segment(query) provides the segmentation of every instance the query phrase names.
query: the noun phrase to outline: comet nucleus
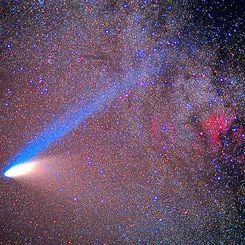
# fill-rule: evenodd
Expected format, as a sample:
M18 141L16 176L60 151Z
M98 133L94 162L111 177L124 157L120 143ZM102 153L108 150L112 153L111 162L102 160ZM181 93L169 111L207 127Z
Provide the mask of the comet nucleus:
M36 163L34 162L26 162L28 163L23 163L15 165L4 172L4 176L10 178L22 176L28 174L33 171L36 165Z

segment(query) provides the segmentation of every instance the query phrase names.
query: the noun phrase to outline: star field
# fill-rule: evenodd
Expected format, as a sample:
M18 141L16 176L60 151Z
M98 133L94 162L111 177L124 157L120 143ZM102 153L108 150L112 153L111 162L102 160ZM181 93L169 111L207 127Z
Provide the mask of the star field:
M35 161L38 165L37 171L18 178L5 178L2 173L0 181L0 244L183 244L243 244L244 206L244 32L244 7L241 1L178 0L154 1L52 1L45 0L29 1L4 1L0 5L1 20L0 113L0 160L1 170L21 162Z

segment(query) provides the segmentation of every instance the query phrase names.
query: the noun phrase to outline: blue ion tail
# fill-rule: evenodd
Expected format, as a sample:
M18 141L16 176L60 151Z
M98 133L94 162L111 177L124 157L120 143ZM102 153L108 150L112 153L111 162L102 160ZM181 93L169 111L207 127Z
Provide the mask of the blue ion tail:
M10 161L8 165L4 168L2 172L5 177L8 177L7 171L9 172L11 168L24 164L28 162L34 158L39 154L43 152L50 146L70 132L80 124L103 108L106 104L110 102L122 93L124 89L120 89L119 86L114 86L109 89L101 92L96 95L91 101L84 105L76 112L68 114L65 118L60 119L50 124L50 125L46 130L42 132L22 150L13 158Z

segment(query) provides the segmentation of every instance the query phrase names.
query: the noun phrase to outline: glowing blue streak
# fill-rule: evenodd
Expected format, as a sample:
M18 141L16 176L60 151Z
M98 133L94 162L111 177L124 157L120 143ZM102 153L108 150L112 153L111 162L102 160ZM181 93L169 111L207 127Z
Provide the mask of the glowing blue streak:
M9 169L14 166L24 163L31 160L39 154L43 152L52 144L63 137L88 118L97 112L102 108L109 102L118 96L122 91L118 86L114 86L109 89L105 91L100 92L93 100L83 106L79 111L69 115L65 119L61 120L61 119L51 124L46 131L42 132L21 151L11 160L8 166L3 169L3 174Z

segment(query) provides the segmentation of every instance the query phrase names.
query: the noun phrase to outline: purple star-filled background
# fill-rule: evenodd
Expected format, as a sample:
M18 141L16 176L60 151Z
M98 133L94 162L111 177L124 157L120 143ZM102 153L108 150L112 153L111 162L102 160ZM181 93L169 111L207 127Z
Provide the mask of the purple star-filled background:
M0 4L1 22L0 121L0 159L1 167L0 190L0 244L173 244L178 243L193 244L242 244L244 240L244 107L244 6L240 0L175 0L95 1L1 0ZM36 168L28 174L14 178L7 178L3 175L10 167L29 162L36 163Z

